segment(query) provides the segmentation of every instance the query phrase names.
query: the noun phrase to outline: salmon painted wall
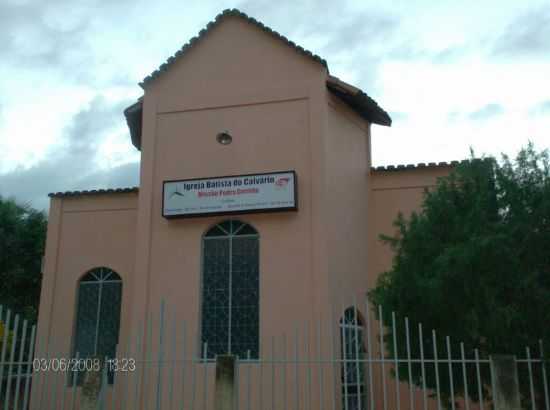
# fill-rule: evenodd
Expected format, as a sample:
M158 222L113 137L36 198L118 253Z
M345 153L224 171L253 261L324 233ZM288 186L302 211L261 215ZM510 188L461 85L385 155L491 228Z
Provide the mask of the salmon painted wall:
M322 263L324 252L323 202L316 199L321 198L324 153L321 142L326 132L325 84L327 73L322 65L311 60L242 19L228 18L204 37L201 42L146 88L144 102L141 173L135 279L132 295L134 299L133 324L140 323L146 311L157 313L162 298L177 311L178 317L185 319L192 338L189 343L197 343L200 319L201 237L208 228L229 217L166 220L161 216L163 180L265 172L294 169L298 176L298 212L246 215L237 218L253 225L260 234L260 333L262 342L288 329L290 316L297 321L309 320L322 302L316 296L326 291L326 266ZM216 142L216 134L227 129L233 137L232 145L223 146Z
M368 262L369 276L369 288L375 286L378 275L392 266L392 253L390 247L379 240L380 233L393 236L396 232L393 223L400 211L406 218L414 211L419 211L422 202L424 190L435 187L437 178L447 176L452 169L450 165L402 170L384 171L372 171L372 182L370 211L371 227L369 231L369 248L371 255Z
M439 177L447 176L453 167L447 166L433 167L386 171L372 171L369 211L368 247L369 251L368 268L368 289L375 287L378 276L383 272L391 268L393 255L390 247L379 240L379 234L394 236L397 232L393 226L393 222L400 211L406 219L414 211L420 211L424 190L434 188ZM391 374L393 366L388 365L385 370L385 377L388 402L386 403L389 408L397 408L397 396L394 380ZM376 367L373 373L375 408L383 408L384 389L383 381L379 367ZM372 311L370 311L373 336L373 357L380 357L379 328L379 323ZM410 391L408 383L399 383L398 391L401 403L408 403ZM415 408L420 408L423 404L423 398L421 390L415 387L413 391L413 399ZM435 400L429 400L428 405L430 409L437 408Z
M50 345L55 347L55 357L70 357L71 353L76 310L76 294L79 279L90 270L97 267L107 267L117 272L123 281L121 316L121 338L126 334L130 309L129 299L135 256L135 229L137 213L137 195L132 193L113 196L105 195L82 198L52 198L48 223L48 232L38 324L38 339L42 344L36 349L46 348L44 341L49 340Z
M324 222L328 228L327 237L328 245L329 287L330 293L326 299L335 309L337 316L341 315L343 308L353 304L354 300L358 303L362 303L367 287L367 263L369 258L367 246L369 226L368 215L368 200L370 185L370 165L369 150L370 124L364 120L334 97L330 96L328 116L329 132L327 136L326 152L325 156L327 165L325 201L328 207L327 216Z

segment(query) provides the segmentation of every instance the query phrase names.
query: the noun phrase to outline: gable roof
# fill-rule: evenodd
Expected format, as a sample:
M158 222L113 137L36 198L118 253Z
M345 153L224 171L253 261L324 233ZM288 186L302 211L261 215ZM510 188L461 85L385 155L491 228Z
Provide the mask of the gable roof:
M207 26L199 32L198 36L191 38L187 44L186 44L157 69L143 79L139 85L143 88L152 81L170 68L176 61L184 56L189 50L195 46L215 27L228 17L232 16L241 18L289 46L293 48L298 52L321 64L328 70L328 66L325 60L291 41L286 37L266 26L262 23L237 9L225 9L222 13L218 14L214 20L207 24Z
M221 13L193 38L156 70L142 80L139 85L143 88L170 68L176 61L184 56L191 48L195 46L215 27L228 17L233 16L241 18L289 46L309 58L325 67L328 74L328 66L326 61L319 56L307 50L255 19L236 9L227 9ZM379 106L376 102L360 89L329 75L326 84L327 90L340 99L365 120L375 124L390 126L392 121L388 113ZM125 109L124 113L130 131L132 143L137 149L141 150L142 115L143 111L143 95L138 101Z

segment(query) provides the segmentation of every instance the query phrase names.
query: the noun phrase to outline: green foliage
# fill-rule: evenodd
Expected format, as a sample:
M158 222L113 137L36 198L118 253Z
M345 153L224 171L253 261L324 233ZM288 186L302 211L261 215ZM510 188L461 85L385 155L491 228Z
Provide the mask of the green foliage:
M11 309L16 313L22 314L25 319L35 322L37 317L41 280L41 258L43 257L47 222L45 214L26 205L21 205L10 199L5 199L0 196L0 304Z
M550 343L550 165L548 151L537 152L530 143L513 161L504 155L500 163L493 158L473 159L460 165L447 177L439 180L436 188L425 193L421 211L406 219L400 214L394 224L400 233L395 237L382 237L395 251L392 269L380 275L376 286L369 294L373 303L385 307L385 323L391 323L391 311L395 311L400 320L407 316L412 323L422 323L425 329L424 338L427 359L433 356L431 328L437 330L439 357L447 355L445 336L451 336L453 356L460 352L459 342L463 342L468 353L478 347L481 357L496 354L513 354L524 357L526 345L538 355L540 338ZM449 395L448 368L441 367L443 400L447 405ZM477 400L475 370L472 365L468 370L470 396ZM462 394L462 369L455 367L455 393ZM406 352L404 331L397 331L399 356ZM420 368L413 367L414 384L422 385ZM390 353L393 349L393 335L390 330L386 337L386 347ZM427 387L435 388L435 376L431 373L426 376ZM398 370L400 379L408 380L407 367ZM413 326L412 341L418 341L417 327ZM418 357L418 343L413 343L413 353ZM528 393L528 387L522 385L522 392Z

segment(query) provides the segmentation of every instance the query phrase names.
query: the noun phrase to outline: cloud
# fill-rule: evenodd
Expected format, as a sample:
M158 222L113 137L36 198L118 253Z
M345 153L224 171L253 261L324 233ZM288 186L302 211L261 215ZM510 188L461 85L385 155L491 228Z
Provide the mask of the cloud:
M125 126L122 111L131 102L125 101L113 104L98 96L89 105L74 116L69 126L65 128L62 140L55 148L51 149L44 160L28 168L19 167L10 172L0 175L0 195L8 197L12 196L20 201L29 203L36 208L43 209L47 207L48 202L47 193L60 191L134 186L138 184L139 171L139 163L135 161L110 167L102 167L97 155L102 143L106 137ZM130 145L130 139L125 129L124 133Z
M472 112L467 115L468 119L476 121L480 121L488 119L499 115L503 113L504 111L503 107L499 104L495 103L491 103L486 105L478 110Z
M533 57L548 58L550 55L550 43L548 40L550 37L550 7L546 6L525 13L509 24L504 32L496 41L493 48L493 54L497 56L514 57Z
M535 105L529 109L529 115L532 117L539 117L543 118L548 116L549 113L550 115L550 100L545 100Z

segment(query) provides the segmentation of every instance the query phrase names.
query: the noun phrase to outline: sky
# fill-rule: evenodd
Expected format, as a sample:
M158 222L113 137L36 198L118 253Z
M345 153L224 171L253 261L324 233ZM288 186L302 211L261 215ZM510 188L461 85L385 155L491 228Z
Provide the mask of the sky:
M392 127L373 126L373 166L468 159L471 147L477 155L514 155L531 140L537 149L550 148L550 0L496 1L433 1L259 0L229 1L137 0L0 0L0 194L41 209L48 209L48 192L134 186L139 184L139 153L131 144L123 110L143 94L139 83L226 8L237 8L326 60L331 74L362 89L388 111L393 120Z

